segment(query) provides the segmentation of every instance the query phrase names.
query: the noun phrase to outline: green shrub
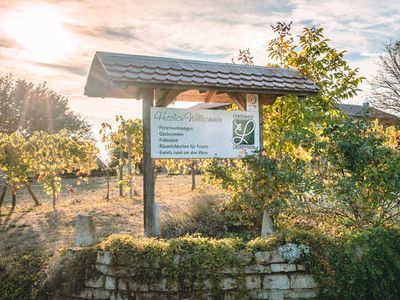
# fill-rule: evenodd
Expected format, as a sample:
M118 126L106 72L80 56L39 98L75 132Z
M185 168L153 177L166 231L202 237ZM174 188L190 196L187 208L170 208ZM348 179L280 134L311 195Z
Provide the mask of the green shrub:
M34 250L30 250L19 254L7 255L0 255L0 300L25 300L34 299L36 296L39 288L45 278L45 271L47 264L47 258L42 254Z
M391 300L400 299L400 230L381 228L376 228L352 235L345 239L343 247L343 256L336 268L336 280L338 287L338 299L382 299Z

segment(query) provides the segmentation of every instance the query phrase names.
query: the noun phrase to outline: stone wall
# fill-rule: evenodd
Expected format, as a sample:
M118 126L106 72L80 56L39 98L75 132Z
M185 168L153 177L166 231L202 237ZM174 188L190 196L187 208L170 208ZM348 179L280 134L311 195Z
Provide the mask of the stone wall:
M109 252L98 252L95 267L96 271L85 282L85 288L77 295L57 294L47 297L52 300L103 299L134 300L145 299L270 299L274 300L297 299L315 299L317 295L317 286L312 275L307 272L303 264L288 264L277 251L265 251L252 254L245 253L247 264L242 271L232 268L221 270L223 275L219 287L219 296L213 296L211 283L206 280L200 284L193 282L193 292L189 295L182 292L178 283L169 281L167 276L163 277L156 281L143 283L135 281L138 275L133 267L119 262L115 263L112 256Z

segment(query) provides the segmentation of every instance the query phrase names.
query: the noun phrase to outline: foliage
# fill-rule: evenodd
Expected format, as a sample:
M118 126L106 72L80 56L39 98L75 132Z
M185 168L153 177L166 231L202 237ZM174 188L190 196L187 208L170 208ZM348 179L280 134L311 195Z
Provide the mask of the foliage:
M279 157L286 154L291 155L297 152L302 152L307 143L317 138L321 127L325 126L333 120L341 116L338 110L338 102L355 96L358 90L358 86L364 78L358 75L358 69L351 69L344 58L345 52L336 50L329 45L329 39L325 38L321 27L304 28L297 41L292 35L291 30L292 23L279 22L272 28L278 36L268 42L268 53L269 57L278 61L281 67L294 68L317 84L321 91L317 95L300 98L293 96L280 97L273 105L264 106L264 117L265 121L264 136L266 137L264 146L270 156Z
M24 251L26 252L5 256L7 255L0 255L0 300L26 300L35 299L39 288L46 277L45 272L47 264L47 260L44 255L32 250L33 251Z
M367 227L395 223L399 220L400 174L400 148L394 146L392 136L386 136L385 133L396 134L395 128L389 128L384 132L377 122L374 126L365 121L341 122L333 124L325 129L322 135L325 139L316 144L313 154L315 161L319 161L318 167L313 170L313 190L309 192L309 201L310 207L317 207L325 214L332 214L336 216L349 227Z
M220 271L225 268L230 267L237 267L239 272L244 269L244 261L242 257L236 255L237 251L244 248L244 243L237 239L224 239L218 240L207 238L187 236L166 241L151 239L135 239L126 235L112 235L100 244L100 248L111 252L116 259L115 263L121 262L125 265L128 264L133 267L138 275L135 279L139 282L149 282L152 280L160 279L162 274L166 274L168 282L177 281L180 289L187 295L193 296L194 290L206 284L208 278L212 288L213 296L217 298L220 291L219 284L224 275ZM244 283L239 280L239 285Z
M35 131L57 132L63 129L67 130L69 134L87 137L90 135L90 126L82 119L77 115L70 111L68 107L68 99L49 89L45 83L35 85L33 83L18 79L10 74L0 77L0 119L2 120L0 124L0 132L9 134L19 130L25 135L30 135Z
M263 251L276 249L280 245L285 245L292 243L299 245L307 245L311 250L309 255L304 255L296 262L305 264L307 268L315 277L320 287L320 294L318 299L398 299L400 295L400 288L398 280L400 273L400 230L391 228L379 227L342 236L328 236L317 231L288 230L278 231L266 239L258 238L247 243L247 250L252 251Z
M34 170L38 177L38 181L44 185L45 192L53 196L53 207L58 194L61 188L61 177L62 173L70 173L74 172L79 176L89 174L91 170L96 169L96 159L98 151L93 142L90 140L81 139L77 137L71 137L67 131L62 130L57 134L49 134L45 132L34 132L29 139L30 152L32 153L32 159L34 163Z
M294 159L288 156L280 160L275 159L268 157L265 151L251 155L247 156L241 160L235 162L235 168L224 165L210 165L207 169L208 175L213 174L212 180L226 190L229 198L224 204L224 211L229 221L228 225L239 227L243 226L248 229L257 228L261 228L261 221L263 212L266 208L273 220L280 211L289 205L289 200L293 193L292 187L301 184L302 175L305 167L305 161Z
M400 283L398 279L400 276L400 230L380 228L378 228L355 234L346 238L343 248L343 258L336 266L336 283L339 288L335 291L338 295L337 299L400 299Z
M142 160L142 144L143 140L142 135L142 119L131 119L125 120L122 116L118 115L116 117L116 121L118 125L116 130L113 130L112 126L108 123L104 122L100 131L102 135L102 140L106 145L107 149L112 157L112 160L117 161L119 165L126 165L126 160L128 148L127 138L130 136L132 148L131 151L131 159L133 164L141 164ZM120 160L120 151L124 152L123 153L123 158L124 159ZM116 163L111 162L112 165Z
M267 209L275 224L282 227L297 226L304 228L317 227L329 234L339 231L344 232L356 228L395 224L399 221L400 211L399 207L400 187L400 150L397 140L400 132L393 127L384 128L376 122L372 124L363 120L357 121L341 120L321 130L319 139L309 145L304 154L287 155L279 159L269 157L265 151L245 157L243 160L234 162L234 166L219 164L208 165L207 172L209 180L225 189L229 198L224 204L225 213L231 225L260 228L263 210Z
M29 141L25 138L24 138L20 132L15 132L8 135L9 134L0 133L0 170L6 181L7 182L13 185L18 185L25 184L29 182L29 177L34 173L32 153L29 150Z
M38 291L39 299L47 299L47 294L56 293L73 293L78 294L85 286L85 280L99 275L99 271L96 270L95 265L97 254L97 249L92 247L83 248L75 252L73 250L62 257L49 269L46 279L42 283Z
M371 93L370 98L377 107L399 113L400 111L400 41L396 41L396 42L385 45L383 53L380 55L378 64L379 70L373 79L370 83L371 87Z

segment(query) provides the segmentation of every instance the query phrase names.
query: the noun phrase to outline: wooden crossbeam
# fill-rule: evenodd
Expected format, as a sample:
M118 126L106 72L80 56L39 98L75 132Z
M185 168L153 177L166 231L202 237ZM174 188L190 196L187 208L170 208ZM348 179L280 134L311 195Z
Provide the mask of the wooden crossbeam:
M246 99L244 95L240 93L235 93L229 92L228 95L235 104L239 106L240 110L245 111L246 109Z
M204 102L210 102L210 99L216 95L217 93L216 91L210 90L206 96L204 100Z
M157 90L155 99L157 108L158 107L165 107L169 105L178 95L185 91L186 90L174 89L168 89L164 91L158 91Z
M199 102L224 103L231 103L232 101L228 95L224 92L215 92L210 93L210 91L207 93L201 93L200 91L196 90L188 90L183 92L176 97L177 102L178 101Z

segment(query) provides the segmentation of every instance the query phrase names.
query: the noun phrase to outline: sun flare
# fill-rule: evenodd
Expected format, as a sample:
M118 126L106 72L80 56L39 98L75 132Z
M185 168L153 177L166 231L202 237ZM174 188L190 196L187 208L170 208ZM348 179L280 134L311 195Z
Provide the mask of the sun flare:
M40 62L54 62L61 59L73 51L75 47L73 34L64 27L65 17L59 10L54 7L46 5L36 6L24 7L14 11L7 17L3 24L3 28L8 37L18 42L26 58Z

